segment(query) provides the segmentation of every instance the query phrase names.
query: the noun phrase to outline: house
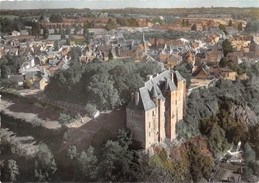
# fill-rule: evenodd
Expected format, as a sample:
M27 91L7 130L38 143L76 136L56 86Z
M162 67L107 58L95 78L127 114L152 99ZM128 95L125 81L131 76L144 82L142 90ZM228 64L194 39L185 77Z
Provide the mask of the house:
M194 41L193 39L190 43L190 45L193 49L197 49L199 47L199 43Z
M192 74L194 76L198 79L208 79L209 75L209 69L207 65L203 63L201 63L198 67L197 66Z
M219 68L215 66L214 67L210 67L210 74L215 76L217 78L223 78L227 80L230 80L235 81L236 79L237 73L229 68L227 67L223 68Z
M38 70L30 70L32 71L27 70L25 73L24 78L25 76L25 80L30 80L33 84L34 82L35 81L41 78L41 72Z
M208 36L205 41L205 42L209 43L214 44L218 43L220 36L217 34L213 34L212 36Z
M131 48L133 47L130 45L126 45L128 46L124 46L116 48L116 54L118 57L125 58L131 58L133 53L133 50Z
M14 31L11 32L11 35L14 36L20 36L20 32L14 30Z
M205 59L200 60L207 63L211 62L216 63L220 61L220 60L223 56L223 52L222 48L215 46L212 47L205 52Z
M27 30L21 30L20 33L20 35L25 36L29 35L29 31Z
M139 88L137 92L133 93L131 97L132 99L126 109L126 126L132 131L133 135L133 140L138 143L141 148L148 149L152 144L156 143L161 142L167 138L171 140L175 139L177 135L175 130L176 126L176 123L183 119L185 115L186 107L186 80L176 71L171 70L167 70L162 73L154 75L154 79L152 75L147 76L147 80L143 87Z
M166 62L166 66L169 68L172 68L178 64L182 61L182 57L181 57L177 54L172 54L164 61Z

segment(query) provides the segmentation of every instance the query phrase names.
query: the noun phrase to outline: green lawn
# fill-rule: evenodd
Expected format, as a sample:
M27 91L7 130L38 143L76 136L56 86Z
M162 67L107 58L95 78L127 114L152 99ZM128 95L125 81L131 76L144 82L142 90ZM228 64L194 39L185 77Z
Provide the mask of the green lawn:
M75 40L75 43L78 45L86 45L86 41L82 40Z
M12 19L19 18L19 16L11 15L0 15L0 18L5 18Z

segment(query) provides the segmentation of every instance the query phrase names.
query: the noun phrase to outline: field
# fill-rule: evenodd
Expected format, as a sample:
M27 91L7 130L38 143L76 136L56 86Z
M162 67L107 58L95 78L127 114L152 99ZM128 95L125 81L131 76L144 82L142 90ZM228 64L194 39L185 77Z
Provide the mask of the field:
M19 18L19 16L11 15L0 15L0 19L1 18L5 19L4 18L12 19Z

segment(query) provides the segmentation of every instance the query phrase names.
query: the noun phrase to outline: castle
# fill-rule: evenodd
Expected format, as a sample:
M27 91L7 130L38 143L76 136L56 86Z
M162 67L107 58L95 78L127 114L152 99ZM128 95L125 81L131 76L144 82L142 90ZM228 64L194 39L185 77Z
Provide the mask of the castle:
M133 93L131 97L132 99L127 107L126 112L126 126L132 131L133 135L133 140L139 143L142 148L147 149L154 143L163 141L166 138L172 140L176 138L176 123L181 120L182 120L186 113L186 80L180 75L178 71L166 70L160 74L152 75L147 76L147 80L144 86L140 88L137 92Z

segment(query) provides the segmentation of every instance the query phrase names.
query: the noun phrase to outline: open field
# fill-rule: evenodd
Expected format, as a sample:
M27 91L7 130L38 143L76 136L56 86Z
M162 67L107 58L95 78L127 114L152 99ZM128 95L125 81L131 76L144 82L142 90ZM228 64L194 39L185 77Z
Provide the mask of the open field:
M5 18L12 19L19 18L19 16L11 15L0 15L0 18Z

